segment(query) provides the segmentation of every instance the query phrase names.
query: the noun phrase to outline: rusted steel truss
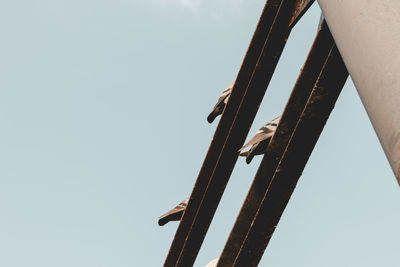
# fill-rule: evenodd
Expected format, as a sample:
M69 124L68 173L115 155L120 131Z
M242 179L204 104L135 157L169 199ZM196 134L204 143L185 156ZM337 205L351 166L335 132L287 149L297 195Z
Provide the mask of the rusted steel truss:
M251 187L228 239L218 262L218 266L232 266L254 218L273 175L283 155L292 134L314 86L316 82L327 57L334 42L327 25L324 21L318 29L317 35L304 65L285 108L277 129L270 143L257 172Z
M269 0L264 9L234 85L230 99L221 118L192 192L188 205L180 223L164 265L168 267L177 266L192 266L202 243L237 159L238 155L237 151L244 142L272 75L291 29L312 3L314 0Z
M256 215L253 221L233 266L257 266L287 204L306 164L342 89L348 76L348 72L344 64L341 56L335 45L332 48L299 120L283 156L273 176Z

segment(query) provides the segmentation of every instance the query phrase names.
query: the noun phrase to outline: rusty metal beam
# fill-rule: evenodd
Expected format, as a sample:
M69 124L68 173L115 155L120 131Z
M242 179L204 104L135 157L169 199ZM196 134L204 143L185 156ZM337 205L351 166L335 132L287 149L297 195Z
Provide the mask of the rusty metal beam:
M304 108L327 57L334 43L333 38L326 23L324 21L319 27L318 31L310 51L284 110L278 127L271 141L265 154L239 214L218 262L218 267L228 266L232 266L249 229L278 164L281 159L299 118Z
M213 173L196 216L186 240L179 258L176 267L185 267L193 265L216 210L223 193L238 157L238 150L243 144L254 119L275 69L290 32L289 23L296 6L296 1L290 0L283 0L280 6L257 64L240 107L223 148L219 159Z
M251 77L271 27L277 11L282 0L268 0L263 10L259 21L242 64L237 77L229 100L222 115L204 161L197 178L196 182L192 191L188 205L184 213L175 235L168 254L164 264L165 267L173 267L178 259L186 238L197 212L208 184L221 152L236 114L242 101Z
M333 46L321 72L315 86L303 112L299 120L282 159L273 177L254 220L233 266L257 266L279 221L282 214L291 196L305 166L342 89L348 76L348 72L337 48Z

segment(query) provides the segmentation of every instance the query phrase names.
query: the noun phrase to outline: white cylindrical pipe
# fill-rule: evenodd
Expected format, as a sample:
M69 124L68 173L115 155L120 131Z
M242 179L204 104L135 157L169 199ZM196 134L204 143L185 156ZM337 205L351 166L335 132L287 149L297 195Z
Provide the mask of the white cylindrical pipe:
M399 183L400 183L400 0L318 0L337 45L376 132L387 157Z

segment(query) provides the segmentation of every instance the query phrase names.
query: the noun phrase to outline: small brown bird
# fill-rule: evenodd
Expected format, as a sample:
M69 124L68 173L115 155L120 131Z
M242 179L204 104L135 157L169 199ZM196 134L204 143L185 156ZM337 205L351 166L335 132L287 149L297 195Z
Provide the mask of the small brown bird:
M158 223L161 227L162 226L171 221L180 221L185 210L189 201L189 198L187 198L178 205L173 209L164 214L159 218Z
M245 156L246 158L246 163L249 164L252 160L255 155L257 155L264 154L266 150L270 140L272 137L277 127L281 117L280 116L265 124L258 130L253 138L246 144L241 148L240 147L239 152L250 146L252 147L247 151L241 153L240 156Z
M234 82L228 85L228 86L222 93L212 111L208 116L207 119L208 122L211 123L214 121L217 116L221 115L224 109L224 108L228 101L233 87L234 86Z

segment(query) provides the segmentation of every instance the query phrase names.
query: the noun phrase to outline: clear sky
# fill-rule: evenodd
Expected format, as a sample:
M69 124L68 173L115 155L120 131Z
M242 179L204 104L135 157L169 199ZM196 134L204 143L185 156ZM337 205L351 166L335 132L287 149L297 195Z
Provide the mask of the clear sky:
M205 119L221 92L236 76L265 1L259 0L113 0L36 0L0 1L0 224L0 267L94 267L161 266L167 253L178 223L171 223L163 227L157 225L158 216L173 207L190 194L218 121L210 126ZM386 159L353 84L349 79L325 128L259 266L334 266L399 267L400 213L399 187ZM292 33L249 135L253 134L265 122L280 114L287 100L316 31L320 13L318 5L314 4ZM241 158L237 164L195 265L202 267L220 254L260 161L258 157L249 166Z

